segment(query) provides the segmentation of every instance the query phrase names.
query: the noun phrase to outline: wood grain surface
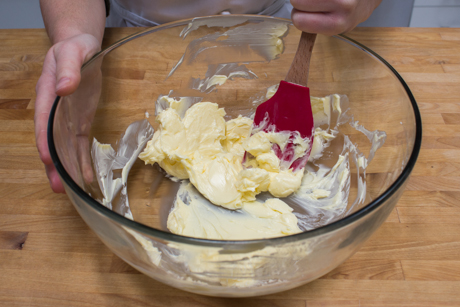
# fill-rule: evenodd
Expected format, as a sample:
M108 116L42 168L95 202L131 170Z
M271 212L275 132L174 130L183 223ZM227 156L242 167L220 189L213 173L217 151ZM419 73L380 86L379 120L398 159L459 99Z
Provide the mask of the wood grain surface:
M410 87L421 109L423 124L423 141L420 156L403 196L389 218L365 245L349 260L322 278L293 290L262 297L243 299L212 298L191 294L159 283L131 268L106 248L81 219L65 195L53 194L36 150L33 128L35 85L40 75L45 53L50 46L45 30L0 30L0 306L256 306L290 306L294 307L333 306L460 306L460 29L374 28L358 28L348 35L377 52L399 71ZM104 42L105 46L139 29L107 29ZM143 72L126 70L115 74L128 74L130 78L141 79L146 77Z

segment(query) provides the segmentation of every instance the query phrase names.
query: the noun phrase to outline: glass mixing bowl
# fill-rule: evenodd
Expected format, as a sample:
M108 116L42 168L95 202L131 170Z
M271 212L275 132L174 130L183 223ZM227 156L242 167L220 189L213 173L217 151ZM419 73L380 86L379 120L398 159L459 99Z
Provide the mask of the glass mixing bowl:
M318 278L332 270L354 254L385 220L395 206L403 191L420 149L421 141L421 118L415 101L407 85L398 73L376 53L345 36L318 36L313 53L309 78L310 94L320 97L336 93L349 97L345 112L355 125L361 125L369 131L383 131L387 134L383 147L373 152L371 136L352 128L349 124L342 125L338 139L343 143L345 133L370 162L365 170L355 161L350 162L351 181L346 213L331 219L324 225L298 234L275 238L243 241L224 241L193 238L170 233L166 227L166 219L179 187L158 168L146 165L135 156L153 131L146 129L147 120L156 130L158 126L154 119L156 99L161 95L189 96L219 103L226 110L228 118L251 113L267 88L284 79L297 47L300 33L288 20L259 16L231 16L206 17L166 24L131 35L95 55L82 69L81 84L74 94L56 99L50 115L48 137L51 156L64 184L68 196L86 223L113 252L136 269L161 282L187 291L212 296L241 297L269 294L293 288ZM203 86L212 72L225 71L224 67L232 67L247 72L219 86ZM97 147L104 157L95 166L94 155ZM103 144L110 144L112 148L95 146L94 139ZM331 144L329 155L342 148ZM358 195L365 185L365 194Z

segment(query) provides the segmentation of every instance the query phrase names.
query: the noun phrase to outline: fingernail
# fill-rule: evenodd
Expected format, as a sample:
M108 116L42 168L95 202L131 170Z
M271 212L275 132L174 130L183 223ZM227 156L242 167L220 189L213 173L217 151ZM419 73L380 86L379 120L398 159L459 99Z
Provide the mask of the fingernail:
M57 85L56 87L56 91L59 91L60 90L67 85L70 81L70 79L68 78L63 78L59 80Z

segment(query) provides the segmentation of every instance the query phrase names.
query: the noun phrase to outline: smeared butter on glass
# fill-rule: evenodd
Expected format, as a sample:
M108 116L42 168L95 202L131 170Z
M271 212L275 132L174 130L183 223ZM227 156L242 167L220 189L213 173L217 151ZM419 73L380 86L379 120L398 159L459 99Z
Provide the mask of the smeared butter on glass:
M253 168L238 171L242 165L233 163L241 158L248 145L252 119L242 116L226 122L224 127L219 117L223 112L216 106L208 106L217 117L209 118L198 113L198 123L191 124L184 119L186 111L195 103L201 101L201 97L180 97L176 99L160 95L154 112L168 128L163 135L157 131L149 146L152 156L145 154L145 158L152 163L158 163L168 172L174 172L173 176L183 179L173 207L168 218L168 228L174 233L201 238L239 240L281 236L320 227L339 219L353 210L356 204L362 204L366 202L365 170L374 153L386 141L384 132L367 130L347 116L341 116L347 109L338 94L321 98L311 97L315 124L315 136L307 169L292 176L288 173L286 177L280 175L277 156L262 150L256 157ZM314 246L296 242L290 245L283 245L282 249L267 246L251 251L238 251L170 242L166 244L125 228L138 243L132 247L145 251L143 258L164 269L167 274L174 274L172 263L184 266L187 275L181 279L192 280L199 287L215 284L234 287L252 287L262 284L256 276L263 276L265 271L279 272L280 278L269 283L283 282L282 278L298 271L297 267ZM205 77L191 78L192 89L207 93L221 87L234 78L254 79L258 76L244 66L250 63L260 61L271 61L284 51L282 37L289 28L285 25L268 28L261 25L246 24L247 16L230 18L226 27L241 25L238 29L215 33L192 41L183 56L170 72L169 77L183 64L191 63L197 60L213 58L213 63L221 63L219 55L227 61L223 64L209 64ZM127 147L133 149L125 152L123 145L114 150L108 145L94 141L92 156L102 196L97 198L101 203L128 218L133 219L127 197L127 175L139 148L144 146L144 138L135 138L146 131L153 134L153 128L149 124L139 129L128 128L123 139L137 140ZM334 140L333 146L343 141L339 138L334 141L339 133L338 126L345 123L368 136L373 146L367 159L345 135L342 154L335 154L337 147L327 148ZM211 174L224 187L228 178L217 174L224 163L231 170L237 170L237 180L228 195L220 195L211 190L198 192L187 180L209 184ZM350 164L353 160L357 169L357 197L350 200ZM180 34L184 38L191 32L203 26L214 27L207 19L196 19ZM291 194L286 187L296 191L282 201L274 198L267 198L268 192L257 196L259 192L268 190L274 195ZM203 195L213 197L235 210L228 210L210 203ZM282 147L284 142L282 135L273 136L261 135ZM221 52L242 45L248 52ZM187 127L204 129L199 133L186 133ZM266 98L270 98L277 89L274 85L267 92ZM271 184L274 177L285 183L286 188L279 184ZM203 141L203 146L193 146L191 139ZM208 42L216 43L217 47L213 49L205 48ZM265 93L260 100L254 98L251 102L255 105L263 100ZM212 163L202 162L211 156ZM121 178L116 170L123 169ZM207 127L204 121L209 121L213 124ZM185 95L179 91L176 96ZM296 182L289 182L288 177Z
M373 155L373 151L366 158L345 134L341 153L328 147L338 133L338 126L348 122L352 127L366 135L372 143L372 150L377 150L384 141L385 133L380 131L369 131L341 112L346 109L346 97L341 104L341 96L334 95L322 98L311 98L316 126L310 162L305 172L295 173L300 179L300 186L288 197L282 200L271 197L267 193L256 196L263 190L267 191L272 184L270 175L280 169L275 158L266 152L265 139L282 147L285 140L284 136L265 132L255 137L263 139L253 147L258 149L257 166L238 172L235 188L244 200L242 209L230 210L212 204L186 180L181 181L174 205L168 217L167 226L171 232L192 237L222 240L245 240L284 236L315 228L329 223L351 212L356 205L367 201L365 170ZM197 104L198 108L208 108L215 116L211 118L199 112L200 120L209 120L219 132L203 130L199 133L183 134L182 128L207 126L201 121L193 124L186 118L186 113L194 114L190 107L190 100L185 97L174 98L160 97L156 104L163 104L160 119L170 127L163 135L157 130L155 134L147 120L134 123L128 127L116 150L109 145L93 141L92 156L103 197L99 201L110 208L114 202L114 210L133 220L127 197L127 175L133 162L149 139L155 157L162 157L165 166L176 170L179 177L191 178L186 168L191 165L189 158L202 158L213 154L221 159L232 157L241 162L236 167L240 169L244 151L251 148L249 138L252 122L251 118L240 116L224 123L219 118L225 112L212 103ZM163 245L145 236L126 229L136 239L133 247L140 251L143 259L159 267L169 267L169 262L184 264L190 274L188 278L199 284L215 283L226 286L237 287L257 286L260 282L255 276L264 269L279 270L280 274L296 270L294 263L309 253L310 246L293 246L279 250L267 247L252 252L230 253L216 249L189 246L183 247L178 243ZM350 181L350 164L353 160L357 168L357 196L349 201ZM201 140L205 147L188 144L188 137ZM207 272L225 272L217 277ZM164 151L161 147L163 141L169 144ZM121 177L113 170L122 169ZM278 256L283 252L287 253L285 258ZM324 162L333 162L329 167Z
M132 218L126 193L127 173L137 155L148 164L158 163L169 175L182 183L167 222L167 228L174 233L194 237L227 240L259 239L292 234L324 225L350 212L354 205L365 202L365 169L372 156L366 157L345 137L342 151L333 167L322 165L323 153L338 133L337 127L351 120L342 114L341 97L334 95L323 98L311 97L316 126L315 139L312 146L308 169L294 172L282 168L279 160L272 150L274 143L281 148L286 146L288 137L284 134L258 130L251 135L252 118L241 116L227 121L223 120L226 112L215 103L205 102L199 103L188 97L171 98L167 96L157 99L157 120L161 126L153 134L153 128L145 121L130 126L116 151L109 145L94 142L92 150L97 176L103 195L102 203L110 208L114 199L120 199L123 215ZM358 166L358 194L353 204L347 208L350 185L350 159ZM384 133L379 131L366 131L370 140L383 139L374 146L376 151L384 141ZM246 150L254 159L243 168L242 162ZM121 178L115 176L111 169L123 169ZM351 119L352 127L360 131L364 129ZM328 151L326 159L334 158ZM285 201L276 197L287 197ZM121 198L114 197L120 193Z

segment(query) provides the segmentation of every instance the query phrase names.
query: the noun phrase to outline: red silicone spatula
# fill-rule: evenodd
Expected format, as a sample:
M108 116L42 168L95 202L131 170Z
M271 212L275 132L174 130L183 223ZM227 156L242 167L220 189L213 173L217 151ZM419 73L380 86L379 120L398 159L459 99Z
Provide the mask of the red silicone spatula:
M253 124L253 131L257 131L257 127L263 131L268 132L278 132L289 133L289 140L283 151L278 145L274 144L273 149L281 161L281 165L287 166L295 171L304 167L307 162L313 140L314 132L314 124L309 91L307 84L310 60L312 51L317 34L302 32L298 48L285 80L280 82L278 89L274 96L257 107ZM295 145L294 141L299 132L302 139L310 138L310 145L302 157L294 159Z

